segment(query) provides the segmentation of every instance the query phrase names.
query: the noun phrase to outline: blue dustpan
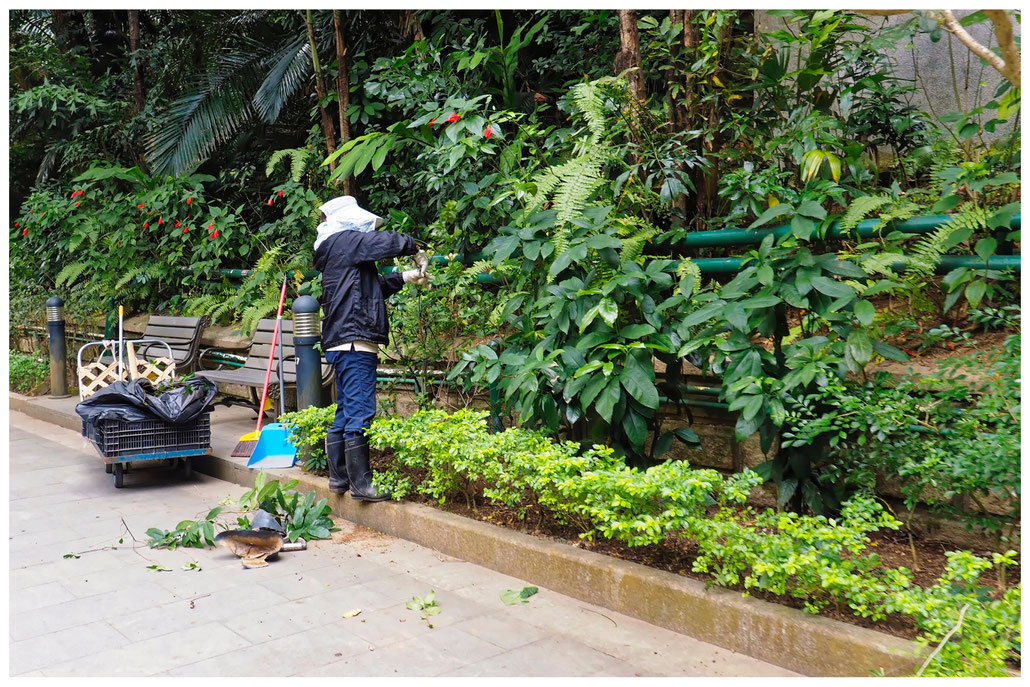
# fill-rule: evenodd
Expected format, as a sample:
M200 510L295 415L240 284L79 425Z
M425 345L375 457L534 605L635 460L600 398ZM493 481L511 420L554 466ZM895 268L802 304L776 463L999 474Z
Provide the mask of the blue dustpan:
M281 423L272 423L262 428L256 446L247 463L248 468L290 468L295 464L297 453L297 448L287 440L289 432Z

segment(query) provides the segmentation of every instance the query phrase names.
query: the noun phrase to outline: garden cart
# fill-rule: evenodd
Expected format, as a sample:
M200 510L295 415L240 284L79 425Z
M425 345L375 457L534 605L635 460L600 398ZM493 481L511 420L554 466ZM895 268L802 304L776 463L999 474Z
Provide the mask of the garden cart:
M130 342L98 341L88 343L80 348L77 357L80 398L76 411L82 418L82 434L97 449L117 489L123 487L125 471L144 466L180 466L187 478L192 474L191 458L211 454L210 412L208 405L216 390L215 385L203 379L192 379L183 384L176 383L174 359L169 345L160 339L145 339ZM168 357L137 358L134 347L139 345L165 347ZM91 362L84 362L84 352L97 347L101 353ZM162 396L150 393L170 384L176 387Z

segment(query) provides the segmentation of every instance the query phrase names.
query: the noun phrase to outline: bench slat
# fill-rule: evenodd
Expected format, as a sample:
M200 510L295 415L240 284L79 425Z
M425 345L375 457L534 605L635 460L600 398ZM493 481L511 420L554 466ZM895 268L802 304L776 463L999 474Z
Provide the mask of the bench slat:
M152 315L148 321L148 326L163 326L178 327L194 329L199 328L202 317L182 317L170 316Z

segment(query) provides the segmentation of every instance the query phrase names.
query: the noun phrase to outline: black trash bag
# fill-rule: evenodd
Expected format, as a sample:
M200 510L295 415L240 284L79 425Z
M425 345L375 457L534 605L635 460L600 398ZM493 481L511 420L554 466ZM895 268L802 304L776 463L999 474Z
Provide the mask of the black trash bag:
M217 393L217 385L204 377L192 377L184 381L177 382L175 387L158 395L153 395L153 386L146 380L137 380L149 387L147 395L148 408L161 419L172 424L183 424L193 420L206 411Z
M173 388L156 395L154 385L148 380L140 379L129 382L117 381L76 405L76 412L87 422L95 423L100 420L117 420L129 422L147 420L159 420L172 424L182 424L190 422L207 410L217 391L217 385L202 377L194 377L179 383Z
M129 422L158 419L155 415L146 409L146 391L137 381L129 382L117 381L99 390L91 396L77 404L75 410L84 421L95 424L102 420L116 420Z

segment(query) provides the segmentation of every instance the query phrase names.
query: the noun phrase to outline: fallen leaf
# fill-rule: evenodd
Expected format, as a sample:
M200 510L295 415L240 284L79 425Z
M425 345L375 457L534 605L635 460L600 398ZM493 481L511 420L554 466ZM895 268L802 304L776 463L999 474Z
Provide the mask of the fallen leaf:
M361 613L361 609L353 609L343 614L342 618L349 618L357 616Z
M515 605L528 603L528 598L538 592L538 588L533 586L527 586L518 591L510 589L500 593L501 600L507 605Z

